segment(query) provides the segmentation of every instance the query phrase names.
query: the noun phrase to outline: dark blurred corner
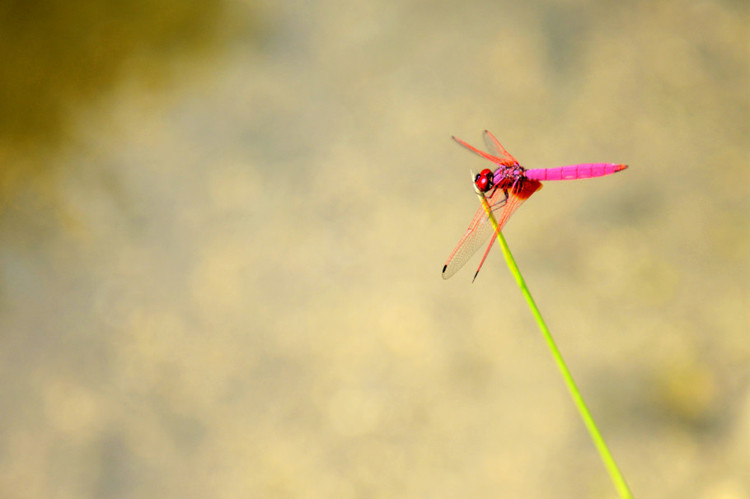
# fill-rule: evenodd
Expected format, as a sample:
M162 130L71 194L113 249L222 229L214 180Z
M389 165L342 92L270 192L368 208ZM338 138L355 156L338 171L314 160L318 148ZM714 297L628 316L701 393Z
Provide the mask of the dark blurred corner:
M0 76L0 214L16 190L27 186L35 177L46 174L51 162L43 160L66 140L73 112L78 108L91 105L125 76L138 78L157 88L170 79L170 62L187 58L207 56L228 37L227 8L223 0L212 0L199 2L134 0L99 1L83 0L8 0L0 3L0 50L2 65Z

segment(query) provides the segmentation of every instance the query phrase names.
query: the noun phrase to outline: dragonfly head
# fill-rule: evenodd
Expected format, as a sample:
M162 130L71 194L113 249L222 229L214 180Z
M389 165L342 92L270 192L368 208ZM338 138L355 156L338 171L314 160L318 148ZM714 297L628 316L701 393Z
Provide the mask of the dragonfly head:
M489 169L484 169L478 174L476 176L474 181L476 186L481 192L485 193L494 187L494 176L493 172Z

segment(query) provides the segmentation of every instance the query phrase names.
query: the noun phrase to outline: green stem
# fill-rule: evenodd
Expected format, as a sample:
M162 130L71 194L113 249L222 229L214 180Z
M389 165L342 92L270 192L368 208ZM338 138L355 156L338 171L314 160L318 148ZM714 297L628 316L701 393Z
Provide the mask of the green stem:
M496 233L498 241L508 266L528 304L544 337L576 406L614 484L621 499L632 499L632 494L623 476L615 462L599 430L584 401L564 360L551 335L512 255L504 237L498 227L497 222L483 193L477 189L478 195L483 206Z

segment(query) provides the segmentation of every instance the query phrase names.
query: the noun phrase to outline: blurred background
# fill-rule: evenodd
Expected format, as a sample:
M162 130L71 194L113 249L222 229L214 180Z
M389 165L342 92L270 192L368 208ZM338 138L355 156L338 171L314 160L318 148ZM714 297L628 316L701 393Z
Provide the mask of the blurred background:
M0 370L0 496L18 498L376 498L616 498L616 494L520 294L496 250L473 285L475 262L446 282L439 271L478 207L467 172L491 166L453 144L451 134L481 147L481 131L489 128L526 167L548 167L585 162L626 162L631 168L615 176L577 182L549 183L516 213L504 230L524 275L622 471L638 498L742 499L750 495L749 171L750 104L749 49L750 3L739 1L473 1L375 0L148 2L144 0L13 2L0 6Z

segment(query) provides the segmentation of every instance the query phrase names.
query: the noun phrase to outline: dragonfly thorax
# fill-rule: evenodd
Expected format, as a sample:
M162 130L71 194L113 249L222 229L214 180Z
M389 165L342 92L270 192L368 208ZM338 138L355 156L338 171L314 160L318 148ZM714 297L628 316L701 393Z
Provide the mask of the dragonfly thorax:
M504 191L511 189L515 185L522 181L525 177L525 169L521 166L517 164L512 166L501 166L493 172L487 169L483 170L475 179L475 184L478 189L484 193L487 193L494 189L500 189Z

